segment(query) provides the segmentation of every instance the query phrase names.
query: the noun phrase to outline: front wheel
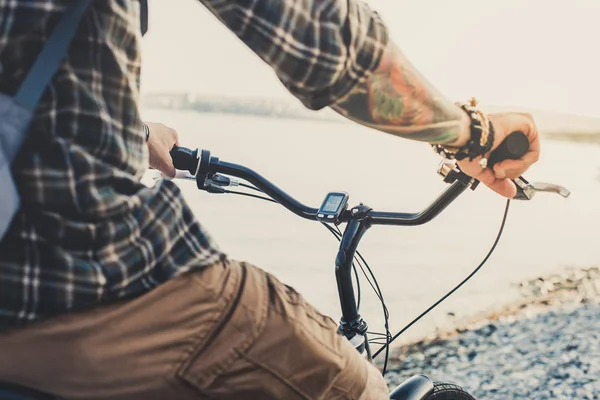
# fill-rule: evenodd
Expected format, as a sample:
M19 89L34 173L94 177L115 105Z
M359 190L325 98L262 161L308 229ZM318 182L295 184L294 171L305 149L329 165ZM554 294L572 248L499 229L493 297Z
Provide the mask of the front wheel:
M440 382L433 382L434 388L433 392L423 400L477 400L472 396L461 387L450 383Z

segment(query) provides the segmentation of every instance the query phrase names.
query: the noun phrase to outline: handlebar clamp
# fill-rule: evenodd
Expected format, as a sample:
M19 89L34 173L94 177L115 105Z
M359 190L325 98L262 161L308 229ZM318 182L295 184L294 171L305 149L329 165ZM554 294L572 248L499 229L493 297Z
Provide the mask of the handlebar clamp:
M443 177L444 182L451 184L458 180L467 185L472 189L470 190L475 190L479 184L479 181L463 173L457 165L455 160L443 159L440 163L437 171L439 175Z

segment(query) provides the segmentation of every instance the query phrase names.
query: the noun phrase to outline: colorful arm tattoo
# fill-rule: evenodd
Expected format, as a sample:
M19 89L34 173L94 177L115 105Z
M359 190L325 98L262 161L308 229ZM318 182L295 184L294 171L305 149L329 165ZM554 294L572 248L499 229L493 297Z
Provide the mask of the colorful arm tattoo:
M383 55L379 67L362 83L358 85L346 96L332 107L336 112L347 118L369 127L394 135L409 139L431 143L458 145L464 144L469 138L469 120L467 115L455 104L441 95L434 87L427 82L394 45L390 43Z

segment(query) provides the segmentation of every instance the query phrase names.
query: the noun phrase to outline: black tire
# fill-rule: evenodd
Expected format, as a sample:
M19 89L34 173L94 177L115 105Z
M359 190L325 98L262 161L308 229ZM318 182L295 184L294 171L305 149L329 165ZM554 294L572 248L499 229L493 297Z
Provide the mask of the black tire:
M432 394L428 396L425 400L477 400L467 392L461 387L450 383L442 382L434 382L434 390Z

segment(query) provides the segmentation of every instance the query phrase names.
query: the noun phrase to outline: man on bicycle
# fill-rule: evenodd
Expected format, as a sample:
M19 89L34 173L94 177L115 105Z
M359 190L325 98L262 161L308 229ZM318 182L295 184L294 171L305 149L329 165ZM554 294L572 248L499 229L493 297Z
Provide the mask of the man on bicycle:
M166 179L150 189L139 182L148 164L173 177L175 172L168 153L178 142L175 130L150 122L147 137L139 113L140 36L138 1L103 0L90 3L66 58L41 99L27 139L12 167L23 205L0 243L0 381L14 382L72 399L376 399L389 397L383 379L336 330L336 323L310 306L296 291L257 267L229 259L194 216L175 184ZM380 16L360 0L201 0L202 4L270 66L291 94L313 111L328 107L357 123L407 139L440 145L438 150L459 160L462 169L503 196L512 197L516 190L509 178L517 177L539 158L538 132L530 115L511 113L488 115L471 106L460 107L438 93L416 70L389 38L387 28ZM14 93L58 20L71 2L66 0L0 1L0 93ZM511 132L523 131L530 139L530 151L520 160L502 161L491 170L484 165L487 155Z

